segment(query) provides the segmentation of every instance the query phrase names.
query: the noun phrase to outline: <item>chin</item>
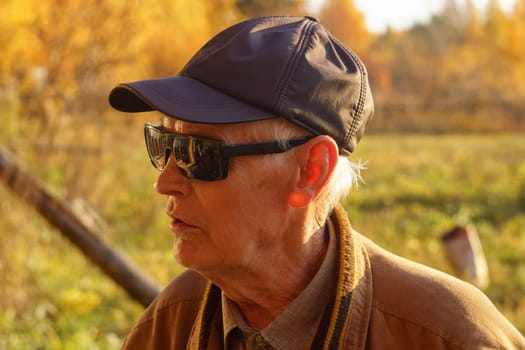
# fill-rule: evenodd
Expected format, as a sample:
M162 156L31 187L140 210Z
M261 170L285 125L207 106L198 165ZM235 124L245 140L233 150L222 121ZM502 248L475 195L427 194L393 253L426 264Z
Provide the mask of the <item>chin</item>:
M174 244L173 251L173 255L176 262L180 265L193 270L199 270L202 264L202 259L199 255L197 250L192 245L187 242L179 240L176 240Z

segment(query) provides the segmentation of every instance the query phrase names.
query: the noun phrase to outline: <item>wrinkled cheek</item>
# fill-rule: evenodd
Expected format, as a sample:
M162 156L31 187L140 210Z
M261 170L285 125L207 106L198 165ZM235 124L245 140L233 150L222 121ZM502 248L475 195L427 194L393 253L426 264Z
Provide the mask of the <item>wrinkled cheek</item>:
M232 268L244 266L246 261L250 259L249 257L254 248L256 239L250 227L246 225L242 225L238 222L233 220L222 223L220 232L215 232L212 239L214 243L213 252L212 252L216 259L216 263L222 267L227 268ZM248 222L251 217L245 217Z

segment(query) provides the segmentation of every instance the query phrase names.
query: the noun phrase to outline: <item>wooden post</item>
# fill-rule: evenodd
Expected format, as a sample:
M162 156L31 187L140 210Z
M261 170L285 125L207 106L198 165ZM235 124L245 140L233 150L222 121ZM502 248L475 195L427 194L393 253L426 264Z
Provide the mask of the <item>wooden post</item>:
M95 264L134 299L144 306L148 306L158 294L160 289L150 278L143 273L128 259L124 255L113 249L103 241L78 217L74 213L68 203L52 194L44 185L30 174L16 159L8 150L0 145L0 178L14 193L31 206L50 223L60 230L62 234L81 250L84 255Z
M475 226L471 225L463 226L458 225L454 227L442 234L441 239L448 260L454 270L458 276L482 289L486 289L490 281L488 267L481 242Z

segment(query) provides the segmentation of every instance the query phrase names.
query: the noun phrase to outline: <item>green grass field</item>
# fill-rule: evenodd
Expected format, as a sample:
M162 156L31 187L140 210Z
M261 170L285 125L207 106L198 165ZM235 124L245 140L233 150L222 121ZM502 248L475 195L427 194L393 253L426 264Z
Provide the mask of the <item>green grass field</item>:
M490 272L491 283L486 293L495 304L521 331L525 333L525 143L523 134L492 135L412 136L367 135L351 159L366 161L368 169L363 172L364 183L354 190L344 204L354 228L395 253L450 273L438 236L457 223L475 225L482 241ZM0 349L117 349L123 337L142 312L142 308L110 281L55 230L49 226L28 207L0 185L0 272L2 279L0 290ZM140 266L163 285L182 270L173 261L171 254L171 237L164 214L163 202L154 192L151 185L156 174L150 167L140 144L130 157L130 172L125 176L120 175L101 211L110 225L105 238L128 255Z
M443 253L439 236L456 224L472 224L477 228L486 256L490 274L491 284L486 292L496 305L521 331L525 330L525 135L473 135L469 136L370 136L364 139L356 159L368 160L368 169L364 174L365 184L352 194L345 204L354 228L373 239L382 246L398 254L447 272L451 272Z

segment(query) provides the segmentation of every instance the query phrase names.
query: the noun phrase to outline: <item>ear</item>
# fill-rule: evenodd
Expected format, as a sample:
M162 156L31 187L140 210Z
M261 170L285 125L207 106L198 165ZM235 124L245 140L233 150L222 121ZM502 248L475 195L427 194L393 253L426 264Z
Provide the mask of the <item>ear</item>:
M289 196L289 204L293 207L304 207L313 201L324 187L328 181L337 163L338 157L338 148L334 140L327 136L318 136L309 141L298 149L299 155L300 173Z

